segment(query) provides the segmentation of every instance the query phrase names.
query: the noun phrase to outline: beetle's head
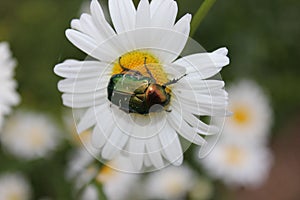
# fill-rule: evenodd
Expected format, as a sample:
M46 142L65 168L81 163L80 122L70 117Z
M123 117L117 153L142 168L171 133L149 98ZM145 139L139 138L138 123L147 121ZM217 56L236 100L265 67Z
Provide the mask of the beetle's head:
M167 102L168 102L169 95L166 93L165 88L158 84L150 84L146 92L146 96L147 102L148 103L150 107L151 106L156 104L163 105Z

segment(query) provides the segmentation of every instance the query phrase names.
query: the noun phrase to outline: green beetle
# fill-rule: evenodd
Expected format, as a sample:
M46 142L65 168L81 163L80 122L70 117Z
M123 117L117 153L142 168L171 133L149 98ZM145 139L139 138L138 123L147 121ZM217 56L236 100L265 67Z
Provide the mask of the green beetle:
M185 74L178 79L174 79L162 85L157 84L151 72L148 68L146 62L146 56L145 58L144 65L150 77L144 76L138 71L129 69L121 65L120 61L121 57L119 59L119 64L123 70L122 73L116 74L111 77L107 88L108 100L117 106L122 110L129 113L137 113L145 115L151 112L158 112L164 110L164 107L168 105L172 96L166 91L166 87L177 82L187 74ZM153 106L158 105L160 106Z

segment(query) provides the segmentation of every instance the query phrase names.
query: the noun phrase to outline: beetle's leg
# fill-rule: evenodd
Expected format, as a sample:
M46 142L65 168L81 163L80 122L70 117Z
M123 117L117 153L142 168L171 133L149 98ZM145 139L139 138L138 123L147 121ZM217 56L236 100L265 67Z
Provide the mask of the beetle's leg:
M135 70L134 70L127 68L121 64L121 57L119 57L119 64L123 71L128 71L132 72L136 75L138 75L142 76L142 75L139 71Z
M147 72L153 80L155 80L152 73L151 72L147 66L146 59L147 61L147 57L145 57L144 62L144 66Z
M173 111L172 110L166 109L165 111L169 113Z
M188 74L185 74L180 77L176 79L171 80L168 82L162 85L164 87L168 86L169 85L175 84L176 83L181 79L187 75Z

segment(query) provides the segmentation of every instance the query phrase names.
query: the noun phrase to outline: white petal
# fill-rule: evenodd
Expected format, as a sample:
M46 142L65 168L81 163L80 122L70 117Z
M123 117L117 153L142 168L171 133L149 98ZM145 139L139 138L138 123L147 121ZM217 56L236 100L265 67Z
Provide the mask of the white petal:
M93 51L91 55L92 56L102 61L105 61L109 63L115 62L117 58L128 52L135 50L145 50L150 52L158 58L162 64L170 64L174 59L178 57L185 45L188 36L173 30L162 29L158 28L143 28L139 29L136 29L132 31L121 33L101 44L95 49ZM114 48L110 47L114 43Z
M95 19L96 20L106 20L105 17L103 10L101 6L98 1L99 0L92 0L90 6L90 10L92 15Z
M113 159L120 150L125 146L127 142L129 137L128 135L123 133L118 127L117 128L116 126L111 135L103 148L102 153L102 157L105 159Z
M10 114L11 110L11 108L9 106L5 105L1 102L0 103L0 113L1 111L2 115L0 115L0 122L1 122L2 119L3 121L3 115L5 115ZM0 123L0 128L1 126L1 124L3 123Z
M108 64L96 61L83 61L71 60L67 60L62 63L56 65L54 69L54 72L58 75L65 78L87 78L96 77L101 75L108 65Z
M196 128L197 132L198 133L204 135L211 135L215 134L219 132L219 128L215 126L209 125L206 124L199 119L195 116L186 112L184 112L183 115L184 120L194 128Z
M228 53L228 49L225 47L221 47L223 48L220 48L214 51L214 53L220 54L226 56Z
M103 76L99 75L99 77L91 78L71 78L59 81L58 84L58 88L61 92L72 93L84 93L95 92L101 90L103 90L107 88L108 82L110 78L110 75L105 75Z
M102 114L105 109L109 109L108 108L107 104L103 104L101 105L96 107L92 107L87 110L81 118L80 121L77 126L77 132L81 133L82 132L95 125L96 123L97 116L100 114Z
M80 21L79 19L73 19L71 22L71 28L74 29L78 30L79 31L83 32L83 30L81 26Z
M115 33L114 31L105 18L103 11L100 5L97 0L92 0L90 8L92 17L93 19L95 24L101 32L102 37L107 39L115 35Z
M191 79L185 78L186 82L178 81L180 82L176 83L176 87L174 87L174 90L180 91L184 90L192 92L198 92L202 93L203 92L212 91L216 89L220 89L224 88L225 84L224 81L216 80L206 80L196 79Z
M144 160L144 164L147 168L148 167L152 166L152 163L148 155L149 154L145 154Z
M103 37L101 32L102 30L97 28L96 26L91 15L84 13L86 14L82 14L79 21L80 21L80 27L82 31L83 32L90 36L91 38L95 39L98 43L102 43L106 38Z
M205 103L194 101L193 97L189 100L179 97L173 96L172 107L179 108L180 108L186 112L188 112L196 115L205 116L224 116L227 114L228 114L226 109L228 103L226 102L219 104Z
M115 49L119 47L119 44L113 39L109 39L116 36L116 34L112 27L111 26L107 21L105 18L103 11L100 5L97 0L92 0L90 8L92 17L94 22L94 23L99 31L99 33L102 39L102 41L99 41L99 44L105 44L105 51L112 50L110 49Z
M175 1L171 0L153 0L150 5L151 15L151 26L154 27L168 28L172 28L175 22L178 10L177 4Z
M107 141L110 136L112 132L115 127L115 123L112 115L110 109L106 109L102 114L102 115L97 116L97 126L94 128L92 136L92 143L95 148L102 148Z
M14 76L14 70L10 68L9 63L8 61L8 63L4 62L2 62L4 63L0 62L1 63L0 65L5 66L5 68L1 67L0 68L1 68L1 72L0 76L1 80L5 80L5 79L7 80L12 79L10 78ZM14 65L13 63L12 65Z
M88 93L74 94L66 93L62 95L63 103L66 107L67 106L74 108L84 108L94 106L105 103L107 101L107 94L103 92L94 92L92 93Z
M157 136L155 136L153 137L148 139L146 142L147 155L148 155L150 159L154 166L158 169L162 168L164 165L164 163L160 152L162 149L159 139Z
M194 76L204 79L208 78L218 73L222 68L223 67L229 64L229 59L227 56L220 54L217 50L216 52L208 53L203 53L195 54L187 56L175 61L175 65L176 64L186 67L188 76L187 77L193 76L192 72L193 73L195 73Z
M20 98L18 94L15 91L15 87L16 89L17 83L13 80L3 80L3 83L2 81L0 87L0 91L1 97L0 102L2 102L2 104L11 105L15 105L19 103L20 102Z
M107 136L105 136L103 132L99 127L100 126L95 126L92 133L91 142L93 146L93 147L98 148L102 148L103 146L107 141L107 137L109 137L109 135Z
M111 108L113 114L114 120L117 124L116 124L122 132L126 133L128 135L135 135L133 134L134 130L134 126L135 124L130 114L127 113L122 110L118 107L114 105L112 105ZM138 134L143 134L141 133L140 133Z
M92 52L94 52L97 47L97 43L94 39L87 35L83 33L79 32L75 30L69 29L67 29L65 33L67 38L78 48L83 51L89 55L93 56ZM96 56L95 56L96 58L98 57Z
M146 27L150 27L151 23L150 14L150 5L148 1L149 0L141 0L138 6L136 16L136 28Z
M180 117L180 112L179 114L176 110L172 110L169 114L168 112L168 122L169 122L171 127L175 129L180 135L189 141L198 145L202 145L206 143L206 142L201 136L197 134L196 130L191 127Z
M115 28L118 34L119 33L126 32L134 29L135 27L135 23L136 11L133 3L132 0L121 0L123 1L117 0L109 0L109 5L110 15Z
M226 109L227 105L221 106L215 107L217 106L211 106L195 104L191 103L189 104L183 101L183 105L182 109L193 114L203 116L215 116L222 117L227 116L228 112Z
M183 156L182 151L181 144L180 144L178 136L174 129L173 129L168 125L170 124L166 124L163 131L159 134L159 136L164 154L166 155L166 159L170 161L169 162L177 166L181 165L183 160Z
M153 43L152 47L155 47L151 49L148 50L152 51L157 56L161 63L166 64L172 63L180 54L185 46L188 38L188 36L173 30L161 29L159 29L155 31L152 31L152 38L156 38L154 39L156 40L152 39ZM156 29L151 29L154 30ZM185 67L187 66L182 66Z
M104 61L110 63L114 61L114 60L119 57L116 55L119 55L118 48L112 48L112 44L110 43L114 40L113 39L109 40L106 40L99 44L96 40L85 34L75 30L69 29L67 30L66 31L66 37L77 47L83 51L90 56L95 58L101 61Z
M176 31L188 36L190 32L190 26L191 18L192 18L191 14L187 14L184 16L175 24L174 29Z
M134 169L140 170L143 164L144 154L145 148L145 144L144 140L131 137L129 140L129 151L133 166L136 168Z
M212 107L215 106L227 106L228 100L228 95L226 91L222 89L220 90L212 90L210 94L201 94L194 92L187 91L181 90L183 91L178 92L174 90L173 93L177 97L174 97L180 99L180 101L189 103L190 102L194 102L198 104L200 105L198 106L203 106L203 105Z

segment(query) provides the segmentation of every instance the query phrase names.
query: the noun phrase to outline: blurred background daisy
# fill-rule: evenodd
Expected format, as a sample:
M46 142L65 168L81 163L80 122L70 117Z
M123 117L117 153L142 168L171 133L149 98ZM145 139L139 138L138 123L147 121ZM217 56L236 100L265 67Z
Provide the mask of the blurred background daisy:
M228 109L233 113L232 117L228 118L223 128L223 133L224 139L230 138L230 140L240 140L237 142L241 143L243 142L247 143L266 144L269 138L272 119L273 115L268 97L260 86L257 85L254 81L246 80L241 80L243 81L232 83L228 88L229 95L230 97Z
M1 142L3 146L4 150L19 158L27 160L42 158L48 156L50 152L54 150L57 146L59 142L60 137L59 132L52 120L48 117L42 114L33 113L24 111L19 111L12 115L9 119L1 136Z
M11 106L13 106L19 103L20 99L20 98L16 90L17 84L17 83L14 79L14 72L17 62L12 56L9 45L7 42L2 42L0 40L0 93L0 133L2 128L5 115L8 115L11 111Z
M216 2L193 36L206 50L212 51L217 47L225 46L229 49L230 67L222 69L222 77L226 82L225 88L229 94L229 109L234 113L226 121L220 139L210 153L202 159L198 157L199 149L192 145L190 149L184 153L184 163L179 167L169 167L157 172L137 175L114 170L112 163L108 163L111 167L105 166L91 155L94 149L81 146L90 135L87 131L78 137L70 109L63 108L57 84L60 78L53 73L53 66L70 57L82 61L86 55L69 43L64 34L72 19L79 17L81 13L86 11L90 1L86 0L30 0L24 1L16 0L0 2L0 200L17 199L62 199L82 199L86 200L101 199L184 199L207 200L248 200L253 199L291 200L300 198L300 162L299 153L300 139L299 132L300 116L299 69L298 65L300 32L299 20L300 16L300 2L295 0L283 1L279 0L265 1L254 0L250 1L239 1L229 0ZM194 18L202 1L178 1L178 20L186 13L191 13ZM104 9L104 14L108 16L108 0L98 0ZM134 4L138 6L139 0L133 0Z
M29 182L28 181L21 173L17 172L11 173L13 172L8 172L10 173L6 173L0 174L0 200L30 200L32 196L31 195L31 187Z

